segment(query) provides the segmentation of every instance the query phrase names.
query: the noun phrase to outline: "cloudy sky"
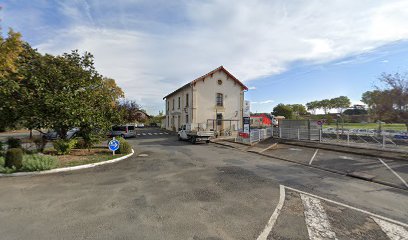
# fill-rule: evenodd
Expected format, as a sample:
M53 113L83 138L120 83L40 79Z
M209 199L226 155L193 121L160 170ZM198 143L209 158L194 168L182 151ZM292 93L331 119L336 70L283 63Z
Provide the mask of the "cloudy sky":
M362 93L371 89L382 72L406 72L408 68L408 1L336 0L329 1L271 0L267 1L227 0L183 0L179 1L157 0L78 0L58 1L36 0L7 0L0 4L3 8L0 14L3 30L12 27L23 34L24 39L44 53L60 54L75 49L94 53L97 70L104 75L114 78L130 100L134 99L152 114L164 109L163 96L189 81L221 65L225 67L251 89L246 94L246 99L252 101L251 110L255 112L270 112L277 103L305 103L309 101L345 95L350 97L354 103L359 102Z

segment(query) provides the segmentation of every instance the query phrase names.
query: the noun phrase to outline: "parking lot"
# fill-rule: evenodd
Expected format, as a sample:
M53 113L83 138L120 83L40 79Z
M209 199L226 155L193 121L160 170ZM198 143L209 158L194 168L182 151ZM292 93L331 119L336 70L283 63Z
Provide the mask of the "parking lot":
M157 129L141 129L146 135L128 139L135 151L135 155L119 163L79 171L32 177L0 178L0 191L8 193L0 195L0 235L6 239L285 239L316 239L316 233L329 239L392 239L389 234L403 238L407 233L408 211L407 191L357 179L277 159L246 152L215 144L193 144L177 140L176 136ZM285 149L295 158L304 161L296 147ZM302 150L303 155L315 153L311 151ZM317 228L313 222L318 223L325 228Z
M292 160L304 164L315 166L368 180L374 180L380 182L389 183L404 189L408 189L408 161L393 160L384 158L380 158L326 150L288 145L283 144L279 144L274 148L263 152L263 153L273 157L275 157Z

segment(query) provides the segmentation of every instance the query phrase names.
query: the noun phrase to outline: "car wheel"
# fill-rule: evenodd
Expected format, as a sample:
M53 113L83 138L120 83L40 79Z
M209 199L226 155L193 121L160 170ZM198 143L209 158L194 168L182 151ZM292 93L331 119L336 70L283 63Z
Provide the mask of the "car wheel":
M194 137L191 138L191 143L194 144L196 144L196 138Z
M182 141L182 139L180 135L178 135L178 140L181 141Z
M207 140L206 142L207 144L210 143L210 140Z

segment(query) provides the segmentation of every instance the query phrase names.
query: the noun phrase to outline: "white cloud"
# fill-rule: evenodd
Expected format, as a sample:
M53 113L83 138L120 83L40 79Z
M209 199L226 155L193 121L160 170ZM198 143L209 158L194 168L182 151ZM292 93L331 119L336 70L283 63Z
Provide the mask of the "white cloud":
M137 100L149 110L155 112L164 108L161 98L184 83L223 64L234 75L245 82L262 77L283 72L289 68L289 64L296 61L308 61L314 63L322 63L369 51L388 43L408 38L408 29L405 24L408 20L408 1L316 1L295 2L285 1L248 1L244 0L228 1L189 1L176 7L165 1L157 6L155 11L167 13L143 20L143 8L136 12L126 12L139 4L143 6L149 3L142 1L135 2L129 1L119 3L93 0L80 4L68 1L61 5L60 11L68 16L72 16L72 24L67 28L55 31L55 36L47 39L37 46L43 52L50 52L56 54L75 48L92 52L95 56L96 66L101 73L116 79L128 97ZM172 18L178 18L175 24Z
M256 87L254 86L250 86L249 85L248 90L256 90Z

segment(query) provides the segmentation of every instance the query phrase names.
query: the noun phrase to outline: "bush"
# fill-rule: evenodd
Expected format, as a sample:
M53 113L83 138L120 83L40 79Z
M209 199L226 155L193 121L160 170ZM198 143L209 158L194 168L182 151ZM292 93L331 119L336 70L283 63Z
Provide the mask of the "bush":
M11 138L13 137L9 138L8 137L7 144L9 149L14 148L19 148L23 147L21 145L21 140L16 138Z
M34 143L36 147L36 150L42 153L44 150L47 143L47 139L42 137L35 137L33 140Z
M75 149L87 149L87 146L86 142L82 139L78 139L75 145Z
M4 153L3 150L4 152L4 148L3 144L4 146L3 142L0 141L0 157L2 157Z
M123 138L119 137L117 137L116 140L118 140L120 142L120 146L118 150L117 149L116 153L121 154L128 154L132 152L132 148L130 144Z
M77 142L75 139L68 140L64 140L60 139L62 140L58 140L53 143L54 148L57 152L58 155L62 155L69 154L71 151L75 146Z
M25 155L23 158L23 163L22 161L23 166L22 169L28 171L37 171L48 170L56 167L58 162L56 157L44 155L36 154L32 154L34 155Z
M0 167L4 167L5 163L5 158L1 156L0 157Z
M10 168L15 167L16 169L20 169L22 166L23 152L21 148L10 148L12 149L8 149L6 153L5 163L5 167Z

